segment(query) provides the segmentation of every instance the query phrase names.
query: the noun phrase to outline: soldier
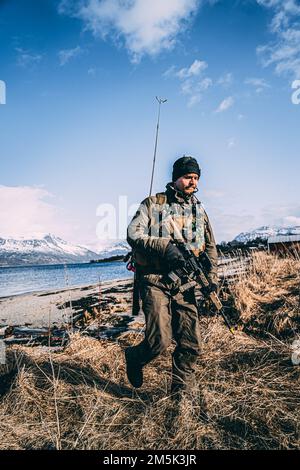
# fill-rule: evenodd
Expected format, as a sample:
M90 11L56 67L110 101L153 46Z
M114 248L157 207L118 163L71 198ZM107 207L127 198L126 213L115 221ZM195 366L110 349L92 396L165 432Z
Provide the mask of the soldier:
M200 353L200 336L197 304L194 289L172 295L169 288L164 281L166 273L178 267L184 266L185 260L173 240L180 236L197 257L205 250L210 258L212 265L209 275L212 290L217 290L217 253L215 241L208 217L201 203L194 194L197 190L197 185L202 172L195 158L184 156L173 163L172 182L167 184L166 191L147 198L143 201L128 227L128 242L132 248L146 325L144 340L139 345L125 349L126 370L129 382L137 389L143 385L143 367L167 349L173 338L177 344L172 357L172 377L171 392L172 396L178 396L184 391L190 389L193 383L195 365Z

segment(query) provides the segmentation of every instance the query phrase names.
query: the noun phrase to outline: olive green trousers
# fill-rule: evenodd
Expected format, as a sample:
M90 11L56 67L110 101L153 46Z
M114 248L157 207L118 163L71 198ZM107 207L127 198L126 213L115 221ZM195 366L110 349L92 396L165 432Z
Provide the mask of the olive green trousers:
M161 281L161 276L153 274L142 276L140 283L140 290L142 302L142 306L145 317L146 324L145 337L143 341L132 348L132 356L142 367L165 351L171 343L172 339L177 343L172 358L172 387L179 385L185 388L193 384L194 369L196 362L201 352L200 343L200 331L198 313L194 290L192 289L183 293L177 293L174 297Z

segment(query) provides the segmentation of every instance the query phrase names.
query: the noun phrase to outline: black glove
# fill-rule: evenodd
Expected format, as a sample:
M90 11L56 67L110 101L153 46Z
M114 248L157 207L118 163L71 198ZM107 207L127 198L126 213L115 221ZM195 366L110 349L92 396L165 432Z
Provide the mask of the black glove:
M183 256L177 246L170 242L169 243L166 249L164 258L167 263L169 268L172 269L182 268L185 264L185 260Z
M219 287L217 283L211 283L209 287L210 292L214 292L218 293Z
M211 283L207 287L203 289L203 293L208 296L210 294L214 292L218 294L219 288L218 284L217 284L213 282Z

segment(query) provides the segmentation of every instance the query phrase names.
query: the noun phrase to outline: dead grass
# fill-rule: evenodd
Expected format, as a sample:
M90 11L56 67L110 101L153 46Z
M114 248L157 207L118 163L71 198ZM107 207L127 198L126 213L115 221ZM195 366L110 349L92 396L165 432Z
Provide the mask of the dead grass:
M133 391L126 380L122 350L126 345L141 341L141 335L133 333L123 334L118 344L93 339L75 334L65 351L49 355L48 349L15 347L8 352L15 364L14 369L3 378L0 405L0 449L7 449L224 449L300 449L300 368L291 364L291 343L299 334L299 261L288 259L278 259L265 254L254 254L250 274L243 276L231 287L244 329L232 337L219 318L202 318L203 354L197 367L195 387L177 408L167 395L170 382L170 350L145 368L145 385L138 391Z
M235 300L236 307L240 313L244 331L260 337L268 337L270 333L278 338L293 338L299 333L300 319L300 261L292 257L280 258L261 252L253 254L250 269L250 273L240 277L239 281L232 287L232 294Z

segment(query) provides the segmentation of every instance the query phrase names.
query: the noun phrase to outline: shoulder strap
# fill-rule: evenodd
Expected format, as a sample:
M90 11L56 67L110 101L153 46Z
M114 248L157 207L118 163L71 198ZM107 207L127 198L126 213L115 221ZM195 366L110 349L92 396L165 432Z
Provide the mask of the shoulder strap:
M156 193L156 204L158 204L160 206L164 206L167 202L167 197L165 193ZM162 212L159 212L159 237L162 237Z
M166 203L167 201L167 197L165 193L156 193L156 202L157 204L162 205Z

